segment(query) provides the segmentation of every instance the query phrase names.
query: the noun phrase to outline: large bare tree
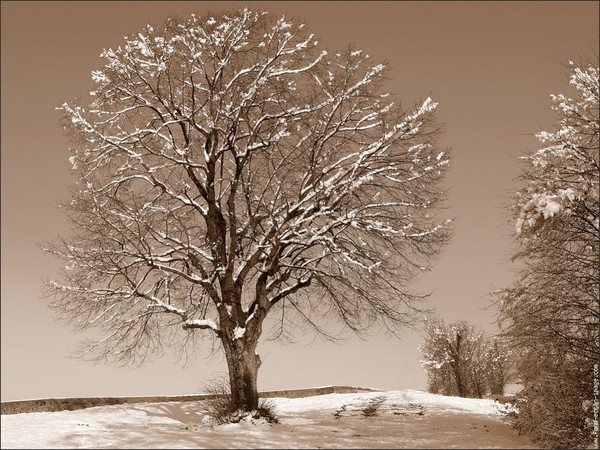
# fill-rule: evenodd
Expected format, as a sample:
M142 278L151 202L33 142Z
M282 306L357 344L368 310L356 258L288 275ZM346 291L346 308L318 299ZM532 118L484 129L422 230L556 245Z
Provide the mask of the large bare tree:
M378 322L391 330L411 323L418 296L406 287L414 274L425 269L448 238L447 222L436 217L435 209L444 196L440 183L449 159L437 143L439 128L431 117L436 104L429 98L409 112L382 90L385 65L370 63L368 55L351 47L336 54L323 50L301 22L245 9L225 14L172 20L129 37L119 48L103 51L106 67L91 74L96 84L90 105L63 104L64 125L73 142L71 161L77 178L70 202L63 205L72 227L71 235L48 249L67 262L60 280L47 283L59 316L78 327L105 327L107 336L89 347L95 357L137 363L180 336L211 338L224 349L234 404L244 411L257 408L257 371L261 363L255 349L268 315L274 332L285 336L295 324L325 333L322 318L334 316L356 333Z

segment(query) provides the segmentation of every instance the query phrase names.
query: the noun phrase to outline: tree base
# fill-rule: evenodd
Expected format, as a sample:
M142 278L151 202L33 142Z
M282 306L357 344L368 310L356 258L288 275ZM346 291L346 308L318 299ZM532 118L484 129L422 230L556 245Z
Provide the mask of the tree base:
M251 411L238 410L230 414L229 418L228 423L248 423L254 425L265 423L273 424L274 423L279 423L278 419L270 408L259 407L259 409Z

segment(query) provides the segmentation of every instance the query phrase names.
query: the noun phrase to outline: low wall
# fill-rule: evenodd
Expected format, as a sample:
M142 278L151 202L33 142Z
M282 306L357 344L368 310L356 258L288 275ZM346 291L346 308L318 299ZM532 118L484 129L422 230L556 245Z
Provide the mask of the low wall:
M306 397L336 393L348 393L369 392L378 391L374 389L358 387L346 386L328 386L324 387L290 390L268 391L260 392L259 395L262 398L284 397L287 398L297 398Z
M1 402L1 414L12 414L38 412L46 412L83 409L91 407L124 404L146 403L198 401L213 397L213 394L200 394L198 395L163 396L131 397L102 397L80 398L56 398ZM348 386L328 386L324 387L289 390L266 391L258 393L261 398L283 397L288 398L297 398L338 393L351 393L376 391L373 389Z

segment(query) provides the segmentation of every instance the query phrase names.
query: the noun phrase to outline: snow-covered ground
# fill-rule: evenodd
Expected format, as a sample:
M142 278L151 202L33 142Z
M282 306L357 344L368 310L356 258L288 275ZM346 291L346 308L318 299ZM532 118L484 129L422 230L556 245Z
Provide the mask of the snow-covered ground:
M243 423L211 426L199 402L144 403L97 407L73 411L2 415L1 449L16 448L284 448L537 448L503 421L505 408L494 400L446 397L413 390L398 391L345 394L333 394L295 399L281 398L271 399L280 420L280 424L241 422Z

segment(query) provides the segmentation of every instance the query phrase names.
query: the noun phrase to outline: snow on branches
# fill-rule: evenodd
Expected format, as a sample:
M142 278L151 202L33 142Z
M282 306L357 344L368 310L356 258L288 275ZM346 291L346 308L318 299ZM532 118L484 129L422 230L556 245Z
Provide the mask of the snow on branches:
M531 154L522 158L529 166L523 178L527 183L524 189L517 194L517 216L515 225L518 236L530 234L542 225L545 220L560 214L571 214L570 204L577 199L586 199L590 202L598 202L598 179L597 175L599 168L598 143L599 123L598 107L599 91L598 68L591 65L582 69L569 62L571 70L570 83L578 95L573 99L563 94L550 96L555 105L551 108L559 114L558 129L554 132L543 131L537 134L538 140L546 146ZM598 217L591 218L598 230Z
M151 323L153 332L162 333L170 326L204 331L235 343L256 340L269 310L280 306L282 328L293 314L319 331L318 320L305 311L322 310L326 304L355 332L379 318L394 325L407 323L415 296L405 288L412 274L426 267L448 239L448 221L436 218L435 209L444 198L441 182L449 161L446 150L438 146L439 130L432 117L437 104L429 98L409 111L381 88L385 66L371 63L368 56L351 47L333 55L322 49L302 23L244 9L224 15L170 19L162 26L148 26L116 48L104 50L105 67L91 73L95 85L90 106L63 104L64 125L75 143L70 161L78 179L71 202L64 206L75 229L66 246L57 245L53 251L69 261L70 271L63 284L77 289L55 289L58 309L81 325L101 314L122 325L113 340L133 346L145 340Z
M554 132L543 131L536 136L544 147L523 158L525 164L520 179L525 185L516 195L513 209L518 250L513 258L522 264L513 285L498 292L499 318L504 334L515 354L516 374L522 386L518 425L529 432L543 447L582 448L590 446L593 438L593 412L584 406L588 398L599 351L600 298L599 285L600 253L599 150L599 92L598 67L587 64L580 66L570 63L570 84L576 95L570 97L565 94L551 96L559 120ZM556 408L556 398L562 398L560 408Z

